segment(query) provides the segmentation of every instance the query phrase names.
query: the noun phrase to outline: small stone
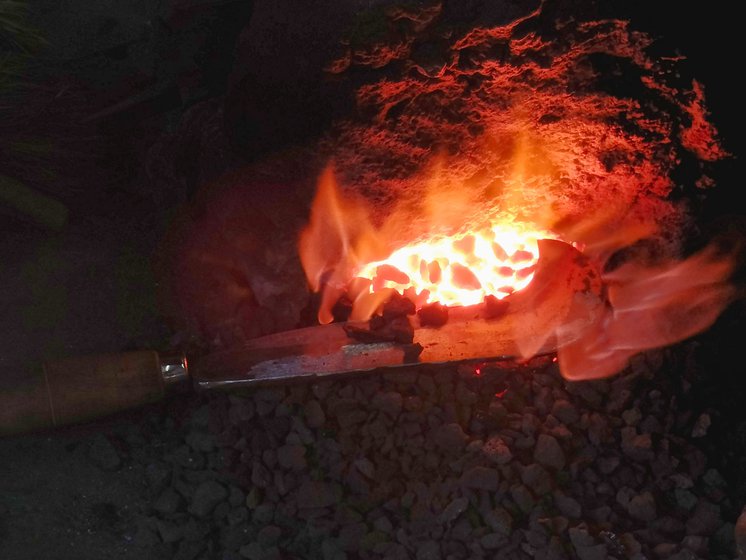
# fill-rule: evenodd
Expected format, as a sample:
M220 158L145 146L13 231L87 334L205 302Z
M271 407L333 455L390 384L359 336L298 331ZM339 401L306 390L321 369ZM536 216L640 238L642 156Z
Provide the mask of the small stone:
M416 412L422 410L422 400L418 395L413 395L405 398L403 403L403 407L405 411L412 412Z
M430 540L418 545L416 555L416 560L441 560L440 546L435 540Z
M479 490L496 491L499 486L499 473L496 469L480 466L476 466L464 472L461 478L461 482L465 487Z
M146 523L137 523L137 529L133 537L133 544L142 548L148 548L152 547L160 542L159 538L155 531Z
M271 546L277 543L282 533L281 528L274 525L266 525L260 529L257 535L257 542L261 545L267 547Z
M418 386L427 394L430 395L436 393L436 388L434 380L432 376L427 374L422 374L418 376L417 381Z
M653 553L656 557L661 558L671 558L674 553L678 547L678 545L674 543L666 542L656 544L653 548Z
M530 491L523 484L518 484L510 487L510 496L522 512L529 514L532 510L535 504L535 501Z
M601 457L597 460L600 473L606 475L611 474L619 466L620 462L620 458L615 456L609 457Z
M335 521L342 525L355 524L363 521L363 515L348 505L341 505L335 509L334 516Z
M698 498L693 493L686 489L676 488L674 491L674 499L676 503L679 507L688 511L692 510L696 506L698 502Z
M693 487L694 483L690 477L682 473L674 473L670 478L674 484L676 488L689 489Z
M254 508L252 515L252 519L255 523L263 525L271 522L274 517L275 512L275 508L274 504L268 503L263 503Z
M402 410L403 404L403 398L401 394L397 392L386 392L384 393L377 393L372 400L372 406L392 418L396 418Z
M337 560L346 559L346 554L337 547L336 543L336 539L329 538L325 538L321 544L321 554L323 560Z
M645 418L638 426L638 428L641 433L656 434L661 434L663 431L663 427L660 422L658 418L650 414L645 417Z
M579 419L579 415L577 409L568 401L564 399L557 399L552 406L551 414L564 423L571 425L575 424Z
M182 541L173 557L173 560L195 560L205 548L205 543L197 541Z
M204 404L191 413L189 421L192 427L199 429L208 429L210 422L210 408L208 404Z
M582 513L582 507L578 501L571 497L557 492L554 497L554 501L557 508L564 516L573 519L579 519Z
M553 436L559 440L566 441L572 439L573 433L563 424L562 424L550 429L548 433Z
M708 538L702 536L688 535L681 540L681 545L687 549L695 553L700 555L704 555L707 551L708 543Z
M88 456L92 463L104 471L115 471L121 466L121 459L117 451L106 436L102 434L96 434L93 439L88 450Z
M354 461L354 464L358 471L367 477L371 479L375 478L375 466L372 461L364 457Z
M442 426L434 431L433 437L435 442L438 446L446 451L457 452L462 451L468 442L468 437L464 432L461 426L457 423L450 423Z
M624 533L619 536L619 542L624 548L630 556L640 553L642 549L642 546L632 533Z
M594 521L598 523L606 523L609 519L612 513L611 507L607 505L604 505L594 509L591 509L588 513L589 518Z
M329 507L338 503L342 495L342 491L339 485L322 481L316 481L308 480L302 483L298 491L297 501L300 508L322 508Z
M533 463L524 467L521 471L521 481L537 496L541 496L551 491L552 485L552 481L547 470L537 463Z
M497 400L494 400L490 402L488 409L488 415L494 422L501 425L509 413L505 405L501 402Z
M598 408L601 404L603 398L601 394L596 388L597 384L593 382L583 381L579 381L575 382L570 382L565 385L568 392L579 397L593 408Z
M287 444L277 448L277 457L280 467L289 470L301 470L305 469L307 465L307 461L305 456L306 450L303 445L291 444Z
M284 396L284 390L272 388L264 388L256 391L253 395L253 401L257 411L260 416L266 416L275 409L276 406L280 403Z
M249 518L249 512L247 508L243 506L238 506L231 509L228 513L226 517L230 526L234 526L241 525L245 530L245 523Z
M609 557L607 553L607 548L605 544L598 544L598 545L583 547L575 547L579 560L607 560Z
M354 551L359 547L362 540L368 533L368 529L366 523L353 523L342 526L337 539L337 545L341 550L348 551Z
M208 453L213 451L215 448L215 438L212 434L198 431L193 431L188 434L185 439L186 443L194 450L198 452Z
M693 438L700 438L706 436L708 430L711 425L711 419L708 413L703 413L696 420L692 430L691 434Z
M304 404L303 411L306 423L308 427L314 429L322 427L326 421L326 416L322 407L318 400L312 399Z
M479 541L480 545L486 550L495 550L505 545L509 542L506 536L502 534L494 533L488 533L482 537Z
M707 485L717 488L722 488L726 486L726 481L717 469L711 468L706 471L702 477L702 481Z
M455 394L456 399L459 404L470 406L475 404L477 402L478 398L477 394L467 388L465 384L461 382L457 384Z
M440 522L444 524L452 524L468 507L469 502L467 498L463 497L459 497L452 500L440 514Z
M172 522L161 520L157 521L158 532L161 538L164 543L174 543L182 540L185 536L186 525L182 526Z
M264 488L268 487L272 480L270 472L264 464L259 461L255 460L252 467L251 481L253 485L260 488Z
M720 512L720 507L706 500L700 499L692 515L686 522L686 529L689 535L711 536L721 525Z
M685 460L688 467L688 475L694 480L700 477L705 471L707 459L703 451L695 447L691 446L686 451L684 455Z
M486 441L482 447L482 453L492 462L496 464L501 465L508 463L512 458L512 454L509 448L503 439L498 436L492 436Z
M399 501L401 506L408 509L412 507L415 497L414 492L410 490L404 493L401 497Z
M149 463L145 469L145 478L152 491L155 493L162 491L168 483L171 477L172 473L171 469L162 463Z
M627 486L623 486L617 491L616 495L616 499L617 503L625 509L629 508L628 507L629 503L635 494L633 490Z
M684 524L681 519L668 515L662 515L649 524L649 528L666 535L676 535L684 533Z
M274 546L267 548L264 547L257 542L252 542L240 548L239 553L242 557L251 560L280 560L281 556L278 548Z
M576 549L590 547L595 545L596 541L593 536L589 534L587 526L584 523L576 527L571 527L568 532L571 542Z
M249 541L251 537L244 523L233 525L226 530L221 538L221 543L226 551L236 551ZM240 558L240 554L236 556Z
M384 515L378 517L374 522L374 528L378 531L388 534L393 531L393 526L390 520Z
M229 398L230 406L228 412L228 417L231 423L237 425L249 421L253 418L255 411L254 406L251 400L235 395L230 395Z
M175 513L181 504L182 500L181 496L173 488L168 487L158 497L153 504L153 509L162 514L167 515Z
M514 443L514 447L519 450L528 450L534 448L536 444L536 440L534 436L530 435L523 435L518 437L517 437Z
M623 452L629 457L638 462L642 462L651 460L653 456L652 443L651 434L638 434L623 440L622 445Z
M252 487L246 497L245 504L248 509L252 510L256 508L261 502L261 493L260 489L256 487Z
M242 490L235 486L229 486L229 496L228 501L231 506L236 507L243 505L245 502L245 496Z
M495 532L504 536L510 536L512 528L512 518L509 512L502 507L499 506L486 512L483 517L486 524Z
M207 480L199 485L192 498L189 510L191 513L199 517L205 517L214 510L218 503L227 498L228 492L226 488L214 480Z
M381 531L371 531L364 535L358 544L358 549L365 551L373 551L379 545L383 543L389 543L390 541L389 534Z
M647 491L631 498L627 507L629 514L636 519L649 522L656 518L656 505L655 500L651 492Z
M534 452L534 459L543 465L559 470L563 468L565 464L565 454L561 447L555 438L546 434L539 434Z
M622 418L628 426L636 426L642 418L642 415L639 409L635 408L625 410L622 414Z
M588 435L590 442L598 447L610 439L611 432L608 423L608 417L597 412L592 412L588 417Z
M277 464L278 460L277 455L277 451L273 448L271 449L265 449L262 453L262 461L265 466L273 470ZM270 474L268 471L268 477Z

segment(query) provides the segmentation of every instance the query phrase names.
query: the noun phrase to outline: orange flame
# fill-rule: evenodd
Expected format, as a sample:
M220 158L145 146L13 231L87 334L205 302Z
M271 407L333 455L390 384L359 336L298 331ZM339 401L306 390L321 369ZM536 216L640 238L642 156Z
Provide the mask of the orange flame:
M648 268L632 261L603 276L608 292L609 305L605 313L597 317L580 336L561 327L557 330L559 351L558 355L561 372L567 379L591 379L611 376L625 368L630 358L641 351L663 347L681 341L709 328L734 298L735 288L727 282L736 264L732 256L719 254L712 246L684 260ZM572 324L571 318L580 318L588 314L579 300L571 311L565 325Z
M421 305L436 301L453 307L477 304L488 294L501 298L527 286L532 280L538 255L537 240L558 235L515 220L492 220L462 228L449 236L447 224L461 215L468 204L463 195L439 188L425 195L424 203L428 210L414 216L429 215L429 220L415 224L426 232L435 232L393 249L397 233L406 230L401 224L414 217L406 211L392 213L379 228L373 225L367 203L340 192L330 165L322 174L308 225L300 234L300 257L312 290L323 292L318 321L323 324L333 321L332 307L343 294L353 301L351 320L368 320L396 290ZM727 283L734 267L734 258L709 248L687 259L649 266L632 261L601 275L609 301L600 315L597 300L577 294L567 314L525 331L534 333L530 339L516 333L516 343L524 359L532 357L549 337L555 337L561 375L572 380L608 377L624 369L632 356L644 350L662 347L686 339L710 327L733 298L735 289ZM634 223L619 227L615 219L620 210L610 206L582 222L570 225L557 223L558 229L582 241L584 252L601 267L614 252L656 233L655 223ZM436 210L440 204L445 212L438 217Z
M366 206L362 201L341 195L330 166L322 174L312 207L309 225L302 231L299 244L301 261L311 288L323 293L318 318L321 324L333 321L331 308L344 293L353 300L351 320L367 320L390 296L393 289L412 299L418 307L435 302L451 306L466 306L481 303L487 294L501 299L531 283L538 255L537 240L544 238L555 238L554 234L520 222L509 220L484 219L476 225L463 226L450 235L443 230L453 230L449 223L464 218L463 212L454 213L454 209L466 209L469 205L462 191L431 188L422 201L429 210L430 220L422 226L423 231L418 239L398 247L396 235L402 232L407 213L392 214L379 229L373 226Z

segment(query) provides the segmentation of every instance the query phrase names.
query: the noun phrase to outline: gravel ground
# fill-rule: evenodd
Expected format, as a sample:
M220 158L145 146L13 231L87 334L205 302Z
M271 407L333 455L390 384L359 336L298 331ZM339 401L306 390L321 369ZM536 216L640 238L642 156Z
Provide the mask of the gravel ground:
M664 362L662 355L643 358L625 375L607 382L564 383L550 359L516 368L484 367L477 376L472 368L411 372L373 376L350 383L337 382L283 389L264 389L244 398L236 396L212 398L192 417L183 441L167 458L171 464L172 480L157 498L154 515L144 518L141 533L169 542L174 524L185 529L207 517L216 550L223 550L223 558L415 558L419 560L445 558L733 558L733 525L724 521L721 509L732 510L721 474L707 466L703 452L676 433L690 420L677 411L675 400L653 388L645 377ZM220 449L225 468L236 475L234 482L201 470L188 472ZM177 546L177 558L198 557L205 541L190 542L188 535ZM705 435L709 419L695 419L692 437Z
M710 417L681 410L676 397L661 390L660 371L671 366L670 350L642 355L623 375L604 381L564 382L550 356L523 365L485 364L476 372L473 367L426 369L367 375L354 380L261 389L241 394L184 395L86 438L75 450L109 477L141 476L140 498L124 510L111 507L109 531L117 533L127 552L148 559L370 559L575 558L581 559L736 558L733 517L738 509L721 474L712 467L698 444L708 431Z

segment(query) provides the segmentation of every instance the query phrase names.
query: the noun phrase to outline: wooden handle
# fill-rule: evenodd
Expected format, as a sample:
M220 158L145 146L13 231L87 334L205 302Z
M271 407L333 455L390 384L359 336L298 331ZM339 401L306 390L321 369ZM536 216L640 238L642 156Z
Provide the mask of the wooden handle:
M156 401L164 397L165 385L158 353L154 351L135 351L128 352L68 358L56 361L46 362L42 368L20 380L5 379L1 382L9 386L0 386L0 436L18 434L81 422Z

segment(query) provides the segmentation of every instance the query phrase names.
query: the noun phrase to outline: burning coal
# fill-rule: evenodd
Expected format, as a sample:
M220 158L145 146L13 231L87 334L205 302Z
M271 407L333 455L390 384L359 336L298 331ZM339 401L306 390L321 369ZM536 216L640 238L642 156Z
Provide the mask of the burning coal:
M436 179L420 204L410 204L389 215L378 228L373 225L369 209L363 200L345 198L337 187L332 168L327 168L320 181L318 193L312 208L310 223L300 237L300 257L312 289L322 292L322 302L318 315L321 324L333 321L332 307L343 294L352 300L352 320L368 320L395 291L408 298L419 308L428 303L456 306L476 305L490 295L500 299L527 286L533 277L538 255L537 240L547 238L557 238L555 234L518 221L512 216L488 218L489 213L476 213L462 190L440 190ZM411 228L410 219L418 222L419 234L409 243L401 244L401 234Z

